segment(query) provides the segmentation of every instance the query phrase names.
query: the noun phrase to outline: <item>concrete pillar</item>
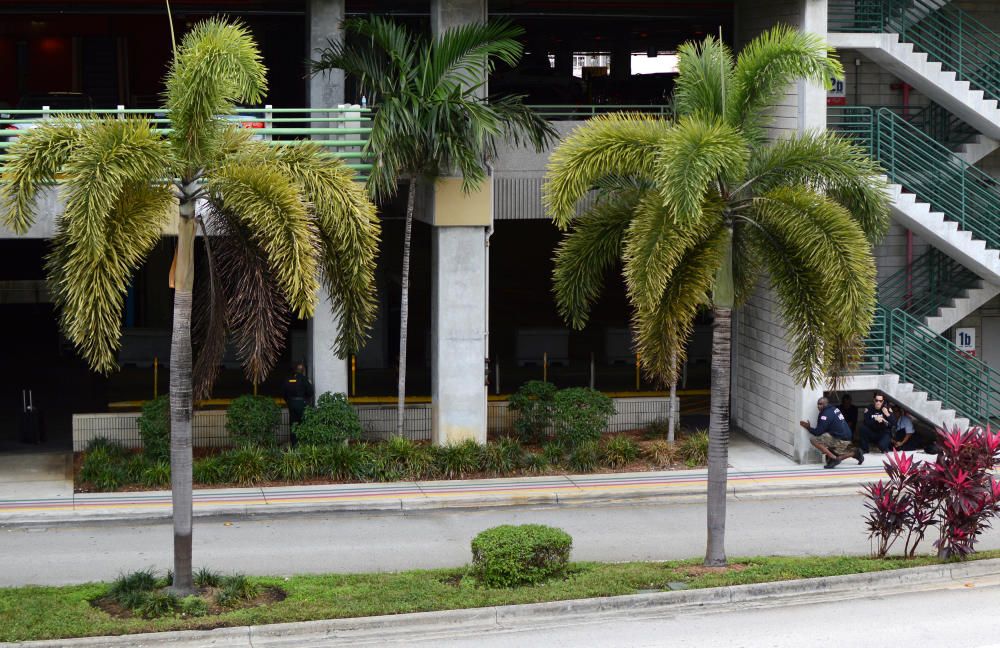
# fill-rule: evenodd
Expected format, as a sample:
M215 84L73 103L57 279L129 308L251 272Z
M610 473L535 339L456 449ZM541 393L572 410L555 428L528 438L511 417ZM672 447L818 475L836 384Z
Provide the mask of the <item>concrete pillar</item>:
M347 359L337 357L333 350L333 345L339 331L339 322L331 310L330 299L326 289L321 287L314 317L308 323L307 329L308 363L317 396L327 391L348 393L348 368ZM345 15L345 0L308 0L306 16L307 24L307 55L310 59L317 57L317 50L326 46L328 39L339 39L343 36L340 27ZM308 82L307 93L309 108L329 108L344 104L344 76L342 71L335 71L311 78ZM328 123L317 123L319 127Z
M306 57L314 60L318 55L318 51L327 46L328 40L340 41L342 38L341 23L344 19L346 0L307 0L306 11L307 47ZM344 90L344 73L338 70L309 78L307 90L307 99L310 107L319 108L335 107L345 103Z
M432 320L432 404L433 443L443 445L473 439L480 443L486 443L487 424L487 407L485 382L486 268L485 228L473 226L439 226L433 228L432 251L433 257Z
M484 444L487 439L487 408L485 378L487 311L487 277L486 232L492 221L492 190L464 194L459 191L459 178L444 178L435 185L432 203L432 440L439 445L461 442L470 438ZM431 0L431 27L435 36L448 29L473 22L485 22L488 17L486 0ZM480 96L485 96L485 85Z
M827 87L812 82L798 81L799 105L799 132L825 130L827 109L826 105ZM827 0L800 0L801 20L800 27L801 31L814 33L826 39L827 35L828 5Z

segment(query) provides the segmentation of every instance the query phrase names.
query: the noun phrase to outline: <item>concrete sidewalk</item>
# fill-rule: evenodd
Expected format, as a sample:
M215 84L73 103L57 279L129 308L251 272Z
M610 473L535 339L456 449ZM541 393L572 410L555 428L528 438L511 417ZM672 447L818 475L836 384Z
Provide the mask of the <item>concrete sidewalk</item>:
M643 498L667 498L693 501L704 497L707 471L703 469L631 473L616 473L491 479L212 489L199 489L194 492L194 512L196 516L295 513L314 511L401 511L442 508L628 501ZM812 495L839 495L857 492L862 484L884 477L880 455L869 455L865 465L857 466L852 459L834 470L823 469L821 465L801 465L743 438L734 438L730 451L729 492L734 497L770 497ZM0 524L162 518L171 516L170 491L111 493L73 493L71 485L64 491L31 498L23 489L10 494L0 487Z

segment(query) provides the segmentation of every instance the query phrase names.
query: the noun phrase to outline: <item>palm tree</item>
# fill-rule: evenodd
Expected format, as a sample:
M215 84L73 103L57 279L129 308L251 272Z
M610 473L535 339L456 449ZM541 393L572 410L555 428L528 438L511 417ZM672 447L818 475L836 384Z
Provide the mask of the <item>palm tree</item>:
M514 67L524 50L517 39L524 31L505 21L474 23L447 30L433 39L427 39L390 20L375 16L343 22L344 41L330 41L312 67L314 74L340 68L357 80L360 92L370 100L374 108L371 136L365 147L374 164L367 183L371 194L377 201L394 195L401 179L407 181L407 200L401 280L401 308L397 417L397 435L403 433L405 395L410 244L417 183L460 172L465 192L475 190L486 177L486 164L495 156L498 143L530 144L540 151L556 138L552 126L523 104L520 96L484 99L485 80L497 61Z
M176 51L166 81L166 101L172 128L166 136L141 117L123 119L96 117L48 120L18 137L0 189L9 206L3 222L24 233L35 219L35 198L43 186L61 179L64 207L47 261L47 272L64 333L94 370L106 373L115 370L124 298L130 279L159 240L175 208L179 213L176 253L172 273L174 294L170 373L171 460L174 532L174 590L192 592L192 391L207 395L220 363L228 329L250 379L259 383L277 361L287 330L289 309L301 318L314 313L320 280L327 286L343 322L338 349L355 349L363 340L376 312L373 278L379 231L374 208L349 169L308 142L277 148L255 140L225 115L233 114L235 102L258 103L266 92L266 71L250 32L240 24L211 18L194 26ZM201 346L197 364L192 368L192 305L195 292L195 237L200 226L207 253L208 280L198 283Z
M726 45L714 38L681 46L675 96L676 122L639 115L614 115L588 122L564 141L552 156L544 190L545 205L559 228L572 228L557 248L554 275L555 299L564 318L575 327L585 326L590 306L598 296L607 270L620 261L630 303L636 345L648 376L662 383L674 382L697 311L709 304L713 317L706 565L725 565L724 537L729 426L731 317L766 273L777 297L793 351L789 370L797 381L814 387L847 370L859 357L859 342L869 329L875 306L875 268L870 246L884 234L888 223L887 197L876 165L863 151L829 132L805 133L770 142L766 130L771 120L768 110L791 82L802 79L824 84L842 68L819 37L778 26L756 38L735 59ZM596 203L577 218L576 203L593 188L600 189Z

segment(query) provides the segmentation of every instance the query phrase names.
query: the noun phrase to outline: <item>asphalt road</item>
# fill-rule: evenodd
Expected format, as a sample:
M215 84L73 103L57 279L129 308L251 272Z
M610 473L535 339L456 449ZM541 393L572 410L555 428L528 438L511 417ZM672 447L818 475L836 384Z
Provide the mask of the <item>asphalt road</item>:
M555 506L369 514L345 513L195 519L195 567L205 566L224 572L236 571L251 574L390 571L463 565L470 560L470 538L485 528L504 523L541 523L562 527L574 537L573 559L616 561L689 558L703 554L705 541L705 517L703 504L643 503L638 504ZM120 573L150 566L163 571L171 565L172 530L168 521L153 523L89 523L48 526L0 526L0 553L4 563L0 573L0 586L31 584L66 584L110 579ZM864 554L870 549L862 519L864 511L860 495L845 496L738 500L729 503L727 549L730 555ZM984 537L980 548L1000 548L1000 530L991 530Z

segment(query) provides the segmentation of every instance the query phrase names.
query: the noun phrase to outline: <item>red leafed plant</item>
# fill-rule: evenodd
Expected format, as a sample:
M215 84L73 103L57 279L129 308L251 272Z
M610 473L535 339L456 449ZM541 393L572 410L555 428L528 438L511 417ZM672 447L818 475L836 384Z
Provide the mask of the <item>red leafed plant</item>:
M895 452L888 457L885 467L887 479L865 486L867 523L874 556L885 557L896 541L905 534L904 555L911 558L930 527L937 525L939 533L935 545L941 558L964 557L973 552L975 543L981 533L990 527L993 518L1000 510L1000 483L989 474L1000 462L1000 435L987 428L938 430L940 451L935 462L915 462L911 456Z

